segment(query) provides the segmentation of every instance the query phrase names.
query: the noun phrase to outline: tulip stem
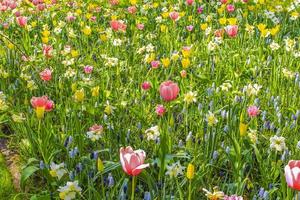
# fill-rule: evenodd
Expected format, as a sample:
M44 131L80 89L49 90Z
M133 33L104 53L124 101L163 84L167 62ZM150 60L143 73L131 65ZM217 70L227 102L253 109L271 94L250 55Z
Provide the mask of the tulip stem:
M133 176L132 179L132 189L131 196L131 200L134 200L135 188L136 180L136 176Z
M190 178L189 183L189 187L188 191L189 189L188 200L191 200L192 191L191 193L192 180Z
M295 198L295 200L298 200L298 191L296 191Z

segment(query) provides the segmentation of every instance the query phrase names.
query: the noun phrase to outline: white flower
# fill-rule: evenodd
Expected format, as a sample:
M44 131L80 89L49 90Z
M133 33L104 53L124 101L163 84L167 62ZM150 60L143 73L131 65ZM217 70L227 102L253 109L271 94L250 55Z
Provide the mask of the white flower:
M113 44L113 46L120 46L122 44L122 40L120 39L114 39Z
M64 168L64 163L57 164L56 165L53 161L50 166L50 175L53 177L58 177L56 178L60 179L64 176L63 175L67 173L67 172Z
M145 133L148 141L151 140L156 140L160 135L159 129L158 126L153 126L155 127L152 127L146 130Z
M223 83L220 87L222 91L228 92L231 87L232 89L232 85L228 82L224 82L226 83Z
M218 44L212 41L209 42L207 47L209 51L211 51L215 50L218 46Z
M270 144L271 142L270 147L271 149L275 149L277 151L282 151L286 149L285 140L285 138L281 136L279 137L275 135L276 136L271 137L270 140Z
M258 95L259 92L262 87L263 86L261 86L257 84L252 85L251 83L249 84L248 85L244 87L244 91L248 96L257 95Z
M295 77L296 73L295 73L291 71L286 68L285 69L284 67L282 71L284 76L291 79Z
M169 177L173 177L175 178L179 175L183 175L183 171L185 170L185 167L181 166L182 165L178 162L174 163L172 165L168 165L167 168L166 176L167 175L171 176Z
M271 50L274 50L272 51L277 50L280 48L280 45L277 43L273 41L270 45Z
M184 95L184 101L188 103L188 104L194 102L198 101L197 100L196 95L197 97L197 92L194 92L190 91Z
M67 184L65 186L61 187L60 186L58 190L60 193L59 192L60 199L67 200L71 200L76 198L76 194L78 193L80 194L82 190L82 188L78 186L78 181L73 181L75 182L67 182Z

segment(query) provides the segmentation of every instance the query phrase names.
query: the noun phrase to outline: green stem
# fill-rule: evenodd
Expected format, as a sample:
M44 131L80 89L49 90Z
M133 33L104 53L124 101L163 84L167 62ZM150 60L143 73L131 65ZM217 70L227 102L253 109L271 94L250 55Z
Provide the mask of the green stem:
M191 198L192 194L191 190L192 188L192 183L191 185L192 181L190 178L189 183L189 191L188 200L189 200L193 199Z
M135 188L136 180L136 176L133 176L132 179L132 189L131 196L131 200L134 200Z
M296 191L295 198L295 200L298 200L298 191Z

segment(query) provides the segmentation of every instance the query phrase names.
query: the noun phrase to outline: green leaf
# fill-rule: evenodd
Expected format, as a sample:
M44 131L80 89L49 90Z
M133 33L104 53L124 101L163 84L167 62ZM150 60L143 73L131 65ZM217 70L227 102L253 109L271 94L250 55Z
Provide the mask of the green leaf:
M25 168L24 168L21 173L21 177L20 184L21 182L21 187L24 189L25 184L26 180L38 170L40 169L34 166L29 166Z

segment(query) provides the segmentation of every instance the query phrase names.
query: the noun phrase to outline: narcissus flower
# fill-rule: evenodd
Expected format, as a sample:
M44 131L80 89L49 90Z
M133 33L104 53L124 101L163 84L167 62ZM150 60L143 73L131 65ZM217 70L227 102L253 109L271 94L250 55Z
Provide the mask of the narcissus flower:
M54 107L54 102L50 100L49 100L47 96L43 96L41 97L32 97L31 102L32 107L34 108L38 119L42 119L44 117L44 113L45 111L47 112L51 111Z
M66 182L68 183L64 186L63 187L59 187L58 191L60 192L59 195L60 199L67 200L71 200L76 198L76 194L78 193L80 194L82 190L82 188L78 186L78 181L73 181L75 182Z
M145 159L146 157L146 153L142 150L133 150L132 147L129 146L125 148L124 147L120 148L120 161L124 172L129 175L131 176L135 176L139 175L142 171L144 169L150 166L148 165L150 164L144 164Z

